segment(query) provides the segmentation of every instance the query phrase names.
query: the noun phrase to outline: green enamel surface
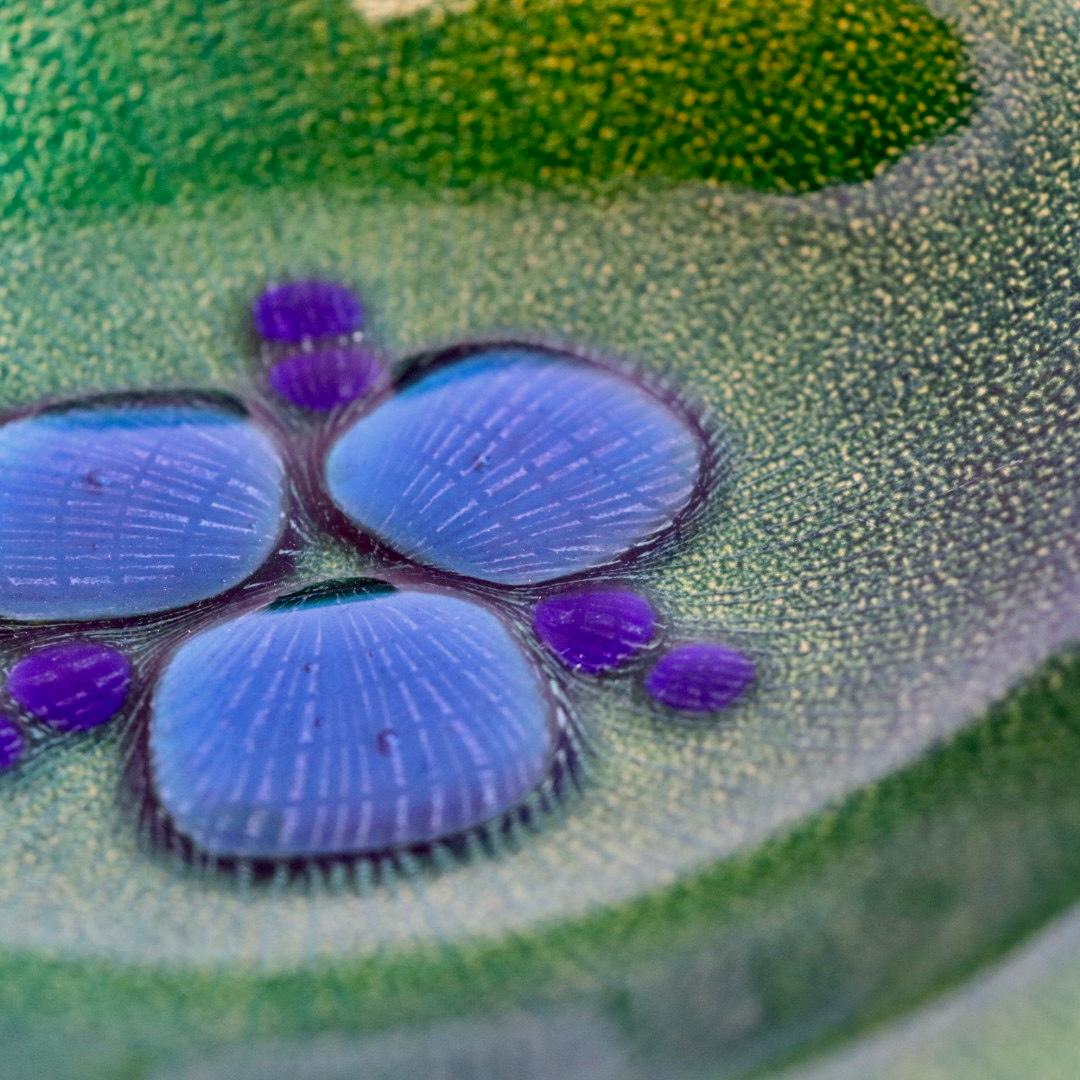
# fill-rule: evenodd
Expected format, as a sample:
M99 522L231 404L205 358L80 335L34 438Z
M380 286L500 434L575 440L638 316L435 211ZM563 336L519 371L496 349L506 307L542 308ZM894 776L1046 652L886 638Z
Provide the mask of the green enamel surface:
M880 165L951 124L972 102L964 47L948 27L911 0L869 6L833 0L777 0L682 6L663 1L485 0L465 14L430 13L372 28L340 2L306 0L285 4L153 2L136 5L84 0L44 4L34 16L15 4L0 14L5 169L0 195L23 210L163 201L239 184L284 184L336 178L375 188L502 188L510 184L594 185L644 176L667 182L709 178L766 189L803 190L871 175Z
M930 15L915 5L720 5L687 17L662 4L495 5L370 27L340 5L55 5L2 13L8 209L0 252L0 406L108 389L179 386L245 391L252 372L244 306L259 283L284 273L329 272L359 284L372 306L372 334L394 358L436 341L510 328L588 344L637 364L705 408L733 439L733 477L692 534L640 572L677 635L727 634L762 660L760 689L722 724L671 724L649 710L632 678L571 690L594 750L579 793L531 832L434 871L406 863L384 883L319 872L261 887L173 862L141 843L122 802L122 731L40 748L24 770L0 779L0 1074L143 1076L206 1058L210 1075L231 1075L252 1060L410 1072L393 1030L405 1027L434 1061L474 1043L478 1076L515 1075L498 1042L521 1007L543 1015L538 1040L600 1047L615 1076L727 1076L769 1065L903 1009L970 973L1076 897L1077 664L1052 664L1022 695L958 736L998 696L1076 634L1074 309L1080 52L1075 12L1066 2L992 2ZM336 544L307 535L297 585L319 573L376 574ZM869 182L793 196L836 178Z

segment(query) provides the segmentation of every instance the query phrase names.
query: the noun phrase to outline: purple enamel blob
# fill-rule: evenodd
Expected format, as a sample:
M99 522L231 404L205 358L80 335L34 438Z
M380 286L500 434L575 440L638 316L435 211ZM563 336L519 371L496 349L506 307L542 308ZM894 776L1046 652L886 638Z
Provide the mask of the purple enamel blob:
M734 702L753 681L755 670L754 662L737 650L714 643L700 642L674 647L656 663L646 680L646 690L657 702L670 708L692 712L713 712L724 708Z
M301 280L269 287L254 300L252 312L255 329L266 340L284 343L299 343L308 339L353 333L362 327L364 311L361 301L353 291L340 283L322 280Z
M36 649L15 664L8 676L7 689L11 696L22 708L54 729L64 733L88 730L109 721L123 706L131 683L131 668L128 660L121 652L107 645L87 640L77 640Z
M310 411L326 412L365 396L382 378L385 372L383 366L371 351L360 347L340 347L292 354L277 362L269 373L269 383L277 394L294 405Z
M24 740L21 732L17 726L5 717L0 716L0 773L4 772L15 766L21 758L24 750Z
M558 594L542 600L535 608L533 620L534 630L541 641L566 667L593 675L604 673L630 662L655 636L655 612L647 599L631 591L623 589L596 589Z

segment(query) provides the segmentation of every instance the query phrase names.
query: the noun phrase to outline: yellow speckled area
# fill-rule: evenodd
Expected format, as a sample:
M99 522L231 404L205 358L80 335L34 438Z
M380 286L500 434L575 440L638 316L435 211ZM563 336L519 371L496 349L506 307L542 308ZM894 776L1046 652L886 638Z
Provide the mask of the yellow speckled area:
M0 186L9 221L78 206L99 211L140 202L165 204L235 188L341 183L386 192L445 190L466 198L509 189L605 190L706 180L769 190L806 191L832 182L864 179L968 116L974 95L967 54L952 29L915 0L859 5L846 0L768 0L682 5L660 0L477 0L464 12L454 3L432 5L410 17L372 22L342 0L305 0L257 6L238 0L52 0L38 8L9 4L0 14L0 129L5 135Z

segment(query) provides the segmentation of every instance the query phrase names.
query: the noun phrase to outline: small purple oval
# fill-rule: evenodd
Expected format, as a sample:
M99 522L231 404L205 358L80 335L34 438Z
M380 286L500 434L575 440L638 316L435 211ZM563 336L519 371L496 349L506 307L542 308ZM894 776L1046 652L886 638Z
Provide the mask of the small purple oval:
M125 702L131 681L131 665L121 651L101 643L85 640L77 640L36 649L16 663L8 675L7 688L12 698L25 710L54 729L64 733L88 730L109 721L119 712Z
M329 411L365 396L381 381L385 373L383 366L371 351L360 347L338 347L288 355L274 365L269 374L270 385L280 397L303 409L319 412Z
M655 612L646 598L627 589L593 589L559 594L543 599L534 610L533 625L538 638L566 667L589 674L600 674L629 663L655 636Z
M659 703L673 709L692 712L711 712L723 709L734 702L754 680L755 662L737 650L716 643L698 642L675 647L660 658L646 679L646 691Z
M364 311L359 297L348 287L338 282L314 279L289 282L269 287L256 297L252 310L255 329L266 340L285 343L299 343L305 340L328 336L354 333L362 327Z
M22 733L18 727L6 717L0 716L0 773L7 771L16 765L22 757L25 745Z

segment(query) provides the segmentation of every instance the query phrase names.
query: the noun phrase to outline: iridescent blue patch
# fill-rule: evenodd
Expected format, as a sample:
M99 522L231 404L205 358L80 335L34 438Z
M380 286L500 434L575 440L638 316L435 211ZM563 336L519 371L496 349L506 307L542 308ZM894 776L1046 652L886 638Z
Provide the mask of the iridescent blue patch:
M352 520L414 560L471 577L506 584L537 583L606 564L666 529L690 501L702 465L699 439L681 417L636 383L567 357L528 347L490 347L423 376L347 430L332 449L325 469L329 492Z
M327 412L367 395L383 378L386 372L377 358L368 348L355 346L326 348L288 354L275 364L269 374L269 384L281 398L300 408L314 412Z
M498 617L475 603L446 595L348 582L315 589L211 628L183 644L167 664L153 697L150 733L151 771L156 794L178 831L205 851L216 855L267 858L355 853L429 842L492 819L517 804L546 775L553 750L554 726L537 674Z
M154 404L115 400L34 415L0 426L0 617L27 620L79 620L136 615L179 607L221 593L249 576L272 552L284 520L283 467L271 440L235 411L204 404Z

